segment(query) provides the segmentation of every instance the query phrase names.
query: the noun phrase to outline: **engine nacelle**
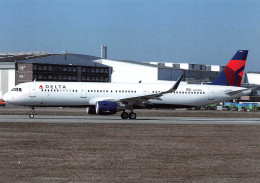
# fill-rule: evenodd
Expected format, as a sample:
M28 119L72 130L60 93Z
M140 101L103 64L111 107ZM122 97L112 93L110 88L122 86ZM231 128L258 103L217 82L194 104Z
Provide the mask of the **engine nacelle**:
M115 114L118 110L118 104L116 102L104 101L100 101L96 103L96 114L104 115L108 115Z
M87 114L96 114L96 110L95 106L89 106L91 107L87 107L86 110Z

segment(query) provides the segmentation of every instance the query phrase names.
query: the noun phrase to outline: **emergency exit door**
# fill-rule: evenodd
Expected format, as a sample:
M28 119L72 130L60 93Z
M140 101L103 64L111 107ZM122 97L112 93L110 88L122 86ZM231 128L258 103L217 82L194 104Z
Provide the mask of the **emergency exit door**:
M87 97L86 84L84 83L85 84L81 84L81 98L86 98Z
M34 81L32 85L30 85L29 92L29 97L36 97L36 84Z

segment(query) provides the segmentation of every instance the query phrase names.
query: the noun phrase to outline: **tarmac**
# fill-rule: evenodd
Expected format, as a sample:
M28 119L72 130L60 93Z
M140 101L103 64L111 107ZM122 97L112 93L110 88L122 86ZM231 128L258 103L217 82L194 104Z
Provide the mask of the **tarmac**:
M122 120L118 114L110 116L86 115L84 109L40 108L35 110L35 118L31 119L27 116L30 112L30 108L0 108L0 182L103 182L203 182L260 182L260 112L207 111L140 110L135 111L138 115L136 120Z
M31 119L26 115L1 115L0 122L23 123L78 123L105 124L246 124L251 125L253 124L260 125L260 118L220 118L198 117L138 117L137 119L133 120L128 119L126 120L121 119L119 116L100 116L96 115L84 116L67 116L45 115L38 115Z

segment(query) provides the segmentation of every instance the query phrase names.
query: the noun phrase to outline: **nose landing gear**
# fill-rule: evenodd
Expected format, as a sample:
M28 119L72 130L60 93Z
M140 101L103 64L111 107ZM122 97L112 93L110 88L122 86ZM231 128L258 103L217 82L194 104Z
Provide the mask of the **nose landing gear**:
M36 108L32 107L31 109L31 113L29 114L29 118L34 118L34 109Z

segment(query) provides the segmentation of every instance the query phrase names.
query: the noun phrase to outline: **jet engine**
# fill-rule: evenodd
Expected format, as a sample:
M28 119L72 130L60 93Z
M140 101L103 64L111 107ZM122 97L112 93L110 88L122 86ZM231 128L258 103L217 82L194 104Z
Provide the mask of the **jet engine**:
M90 106L86 108L87 115L88 114L96 114L95 106Z
M118 107L118 104L116 102L104 101L100 101L96 103L96 114L106 115L115 114L118 110L117 111Z
M108 115L115 114L118 110L118 104L116 102L104 101L100 101L96 103L96 106L91 106L86 109L87 113L89 114L93 114Z

